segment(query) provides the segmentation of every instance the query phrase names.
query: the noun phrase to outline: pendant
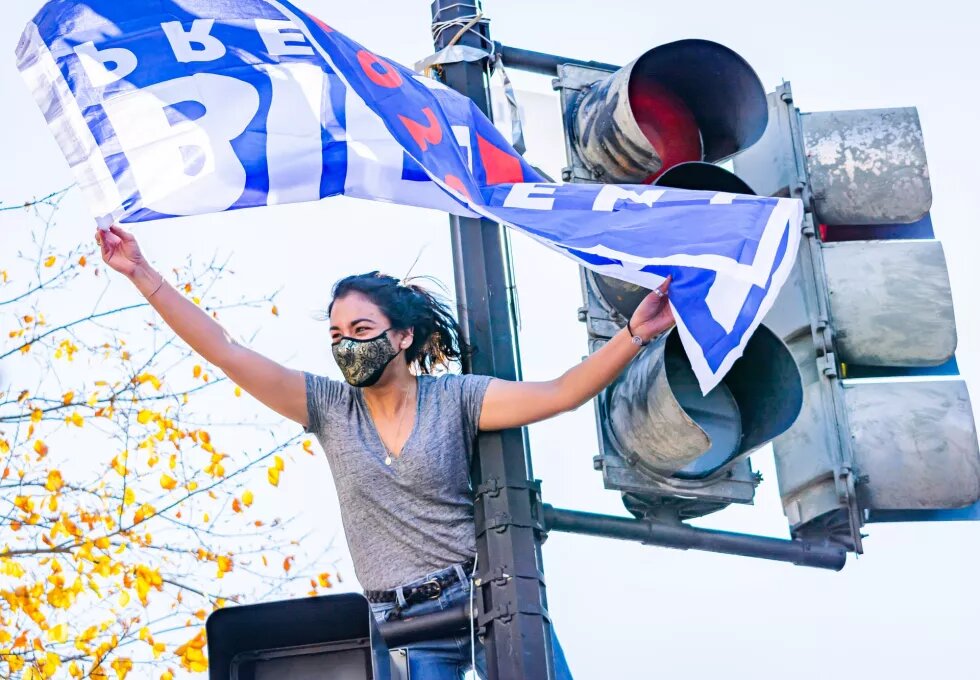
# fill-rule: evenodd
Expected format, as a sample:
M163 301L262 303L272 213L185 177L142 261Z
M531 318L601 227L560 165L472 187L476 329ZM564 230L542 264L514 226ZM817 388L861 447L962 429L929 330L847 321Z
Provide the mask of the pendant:
M392 464L392 459L390 455L385 458L385 461L384 461L387 466L391 466Z

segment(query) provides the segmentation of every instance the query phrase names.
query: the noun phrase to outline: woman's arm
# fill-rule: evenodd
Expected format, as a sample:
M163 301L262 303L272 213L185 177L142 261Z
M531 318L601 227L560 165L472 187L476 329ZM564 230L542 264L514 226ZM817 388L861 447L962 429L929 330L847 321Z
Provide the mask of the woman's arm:
M96 239L100 244L104 261L112 268L128 277L174 332L207 361L217 366L234 382L251 395L280 414L306 427L308 419L307 412L305 378L301 371L289 369L237 343L216 320L173 288L142 256L134 236L114 225L108 232L97 232Z
M577 408L592 398L611 383L639 352L640 348L634 343L628 331L623 329L601 348L557 379L544 382L519 382L496 379L491 382L484 398L480 421L480 430L498 430L528 425ZM667 296L671 278L668 278L662 285L643 300L630 321L633 331L646 342L674 326L674 320Z

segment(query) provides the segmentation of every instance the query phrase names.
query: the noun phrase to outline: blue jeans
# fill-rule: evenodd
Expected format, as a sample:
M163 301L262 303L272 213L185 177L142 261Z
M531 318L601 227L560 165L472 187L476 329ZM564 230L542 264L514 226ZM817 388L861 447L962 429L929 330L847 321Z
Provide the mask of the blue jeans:
M466 672L472 668L471 637L468 631L453 637L407 645L410 680L462 680ZM456 583L444 590L439 597L413 604L402 609L402 617L414 617L467 605L470 597L469 580ZM556 680L571 680L572 676L557 638L552 629L552 642ZM485 649L478 635L476 641L476 670L479 678L487 678ZM373 612L379 622L386 621L395 603L372 603Z

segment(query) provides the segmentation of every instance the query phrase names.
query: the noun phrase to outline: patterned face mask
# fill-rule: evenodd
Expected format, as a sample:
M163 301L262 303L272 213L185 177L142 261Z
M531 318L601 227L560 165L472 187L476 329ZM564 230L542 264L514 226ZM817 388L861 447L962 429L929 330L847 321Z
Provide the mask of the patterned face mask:
M344 336L332 346L333 355L347 382L356 387L369 387L377 383L388 365L401 352L393 347L387 336L387 330L372 339L361 340Z

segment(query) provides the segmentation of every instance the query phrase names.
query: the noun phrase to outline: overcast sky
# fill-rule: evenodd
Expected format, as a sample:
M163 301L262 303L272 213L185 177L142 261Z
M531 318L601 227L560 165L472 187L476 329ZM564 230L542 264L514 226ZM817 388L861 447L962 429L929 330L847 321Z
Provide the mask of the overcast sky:
M975 672L980 590L980 527L974 523L868 526L867 553L838 574L734 557L677 551L557 534L548 539L544 555L551 612L576 678L658 677L756 679L968 677ZM980 289L975 205L980 176L975 158L980 105L975 76L980 59L976 11L961 2L887 3L824 2L819 4L702 2L681 3L487 0L494 37L509 45L605 62L626 63L656 44L689 37L711 38L738 51L754 66L768 90L784 79L792 81L797 104L805 111L917 105L927 145L934 196L933 221L946 250L958 321L959 361L975 399L980 399L980 314L974 297ZM340 377L329 353L327 327L312 316L326 305L330 283L349 273L383 269L401 277L421 252L415 271L452 283L447 218L431 211L334 198L321 202L146 224L134 228L147 255L161 270L182 262L188 252L232 254L239 281L249 294L281 287L280 318L263 329L253 347L292 366ZM586 353L585 328L575 320L581 297L575 265L519 235L514 239L525 377L554 378ZM37 0L5 2L0 34L0 90L4 97L0 200L14 202L71 184L67 166L14 67L13 51L24 23L42 6ZM530 429L535 471L543 483L545 501L560 507L623 514L618 494L606 491L590 462L596 451L593 408L589 407ZM408 66L431 52L428 3L382 0L367 4L308 0L299 4L376 52ZM274 499L285 515L298 511L324 542L341 527L326 460L298 458ZM703 524L736 531L787 536L769 450L752 459L766 477L754 506L731 508L707 519ZM555 103L551 115L533 115L528 132L529 158L549 169L559 168L560 121ZM61 219L63 233L89 240L94 225L79 194L68 197ZM5 250L24 238L24 219L7 213L0 218L0 243ZM549 78L514 74L518 87L539 93L534 106L551 94ZM229 419L252 407L270 421L274 415L245 400L227 404ZM113 283L112 296L133 300L135 294L121 278ZM335 552L343 571L353 577L342 541Z

